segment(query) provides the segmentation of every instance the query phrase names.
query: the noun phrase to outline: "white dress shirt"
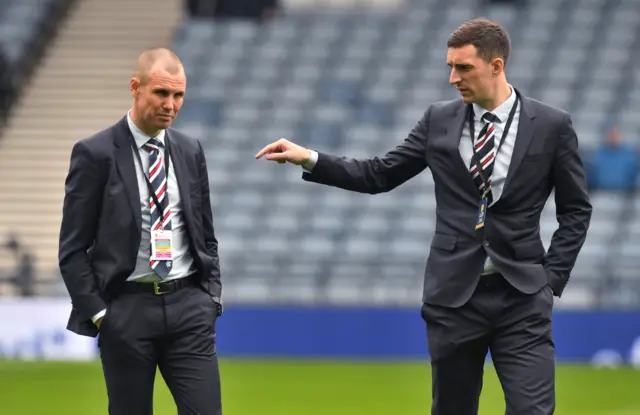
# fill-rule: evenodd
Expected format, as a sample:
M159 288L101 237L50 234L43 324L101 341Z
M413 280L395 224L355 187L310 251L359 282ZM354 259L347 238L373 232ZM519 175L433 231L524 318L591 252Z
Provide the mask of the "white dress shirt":
M494 163L491 188L493 199L491 206L495 204L499 199L503 192L506 179L514 149L519 123L520 109L520 105L518 105L508 132L497 156ZM511 86L511 93L507 100L491 112L494 115L499 119L494 124L495 135L494 138L495 148L497 148L504 132L509 114L513 107L516 101L516 94ZM462 158L466 166L470 166L473 153L473 147L469 129L469 123L465 122L459 146L459 150ZM479 134L483 126L482 116L488 111L476 104L473 104L474 116L474 130L475 134ZM488 256L483 273L489 273L497 271Z
M494 162L491 187L493 199L492 204L495 204L502 194L512 156L516 138L519 122L520 104L516 110L508 133L502 146ZM499 119L494 124L495 135L494 137L495 147L497 148L504 132L509 114L516 100L516 94L512 91L508 99L493 111L490 112ZM471 159L473 155L472 141L470 137L469 124L465 122L459 146L459 150L464 163L468 168L471 164ZM474 117L474 131L477 136L483 126L482 116L489 111L473 103Z
M160 152L163 158L165 154L165 131L161 130L156 137L149 137L136 126L128 113L127 121L139 151L142 164L142 168L133 149L131 151L135 167L140 198L141 218L141 239L135 269L127 281L146 282L160 281L161 279L148 264L151 254L150 237L151 218L149 204L150 194L145 179L149 165L149 152L142 148L151 138L155 138L163 144L160 148ZM189 251L189 244L176 175L173 162L169 159L169 170L167 180L167 190L169 198L170 217L172 232L172 252L173 256L172 267L167 277L162 280L166 281L185 277L195 272L193 260ZM94 322L105 314L107 310L102 310L93 317Z
M491 205L495 204L499 199L502 194L514 149L518 129L520 113L520 105L518 105L508 132L498 154L495 159L491 185L493 200ZM495 146L497 147L502 137L509 114L516 101L516 95L513 88L510 84L511 93L507 100L491 112L499 119L494 123L495 135ZM459 148L460 154L464 162L467 167L471 165L471 159L473 155L473 149L468 122L465 122L459 144ZM482 117L488 111L476 104L473 104L474 114L474 130L475 134L479 133L483 126ZM304 170L310 172L318 161L318 152L311 150L311 155L309 161L302 166ZM484 273L488 273L495 272L495 268L492 264L488 256L485 265Z

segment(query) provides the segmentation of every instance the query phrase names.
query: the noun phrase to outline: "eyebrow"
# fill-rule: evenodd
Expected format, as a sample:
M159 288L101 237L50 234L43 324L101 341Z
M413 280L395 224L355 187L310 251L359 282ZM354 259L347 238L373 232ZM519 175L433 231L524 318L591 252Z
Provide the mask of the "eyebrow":
M166 88L158 87L153 89L153 92L163 92L170 93L170 91ZM181 90L179 91L175 91L174 94L184 95L185 92Z
M447 62L447 66L451 67L455 66L458 68L471 68L475 67L471 64L469 63L460 63L453 65L453 64L449 62L448 64Z

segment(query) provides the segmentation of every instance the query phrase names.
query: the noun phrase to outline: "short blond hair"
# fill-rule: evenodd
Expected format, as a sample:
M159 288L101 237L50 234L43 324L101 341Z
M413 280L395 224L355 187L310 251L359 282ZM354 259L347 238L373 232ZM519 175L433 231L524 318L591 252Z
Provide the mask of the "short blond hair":
M157 47L143 51L139 56L136 63L133 76L139 80L141 84L145 84L149 73L155 68L160 67L173 75L177 75L181 72L184 72L184 68L178 56L172 50L162 47Z

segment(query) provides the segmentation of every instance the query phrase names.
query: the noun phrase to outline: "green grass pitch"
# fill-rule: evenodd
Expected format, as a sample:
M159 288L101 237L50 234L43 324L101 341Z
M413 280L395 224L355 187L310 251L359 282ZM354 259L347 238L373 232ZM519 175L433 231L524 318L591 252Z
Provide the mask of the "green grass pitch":
M425 362L371 362L312 360L281 360L221 359L224 415L426 415L430 413L430 378L429 365ZM106 414L106 394L99 363L68 363L0 361L0 413L10 415L83 415ZM557 383L557 415L625 415L640 414L640 370L628 369L599 369L576 365L559 365ZM487 365L480 414L485 415L505 414L503 396L493 368ZM155 415L175 415L177 410L159 374L154 399Z

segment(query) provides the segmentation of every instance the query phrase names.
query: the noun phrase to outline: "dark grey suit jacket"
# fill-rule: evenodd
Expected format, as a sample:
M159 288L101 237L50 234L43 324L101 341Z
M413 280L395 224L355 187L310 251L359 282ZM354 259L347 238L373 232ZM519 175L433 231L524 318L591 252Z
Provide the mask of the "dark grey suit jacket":
M125 116L118 123L86 139L77 142L72 149L69 171L65 183L65 195L59 243L59 267L73 304L67 329L76 333L94 337L99 333L90 318L106 307L111 298L134 270L141 239L141 213L139 191L131 145L132 135ZM170 157L175 169L189 242L189 249L199 273L203 287L218 301L221 295L221 283L217 242L213 228L208 176L204 153L200 143L172 129L167 129L165 137L170 140Z
M424 278L423 303L455 307L465 304L473 293L488 255L498 269L514 287L524 293L534 293L549 284L557 297L561 296L586 236L592 209L588 196L584 169L578 151L578 141L569 115L563 111L521 95L522 103L516 142L502 197L487 211L484 231L475 231L480 195L459 153L459 146L467 107L460 99L431 105L403 143L383 156L365 160L334 156L320 153L313 171L303 173L303 180L324 184L358 192L373 194L390 191L429 167L435 181L436 213L436 228L427 262ZM546 253L539 233L541 212L554 187L559 226Z

